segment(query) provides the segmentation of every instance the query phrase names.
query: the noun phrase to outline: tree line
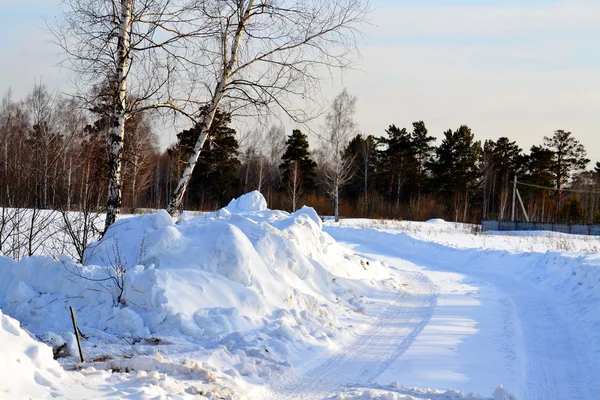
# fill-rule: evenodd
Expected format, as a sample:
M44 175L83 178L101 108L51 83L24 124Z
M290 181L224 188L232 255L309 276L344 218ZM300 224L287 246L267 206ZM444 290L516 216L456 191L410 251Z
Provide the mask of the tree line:
M600 163L592 170L585 169L589 163L583 145L568 131L558 130L527 152L506 137L480 142L467 125L445 131L438 146L423 121L414 122L409 129L391 125L379 136L359 134L354 118L356 99L344 90L333 100L311 149L307 134L298 129L287 132L278 125L240 135L232 126L232 114L217 108L181 203L184 209L214 210L227 204L231 198L252 190L258 190L266 196L270 207L293 211L304 204L314 206L320 214L350 217L425 219L439 217L455 221L478 222L482 219L510 219L514 176L519 178L518 188L528 217L538 221L600 222ZM24 100L18 101L6 92L0 105L0 200L2 207L91 211L105 211L106 193L110 176L112 120L101 111L111 106L101 102L87 110L73 98L60 95L37 83ZM141 112L126 120L122 162L122 205L128 213L144 208L164 208L176 192L178 183L203 129L202 121L178 133L176 143L161 151L152 117ZM525 217L518 207L517 219ZM211 112L205 106L199 114Z
M349 67L353 64L360 27L366 20L369 4L363 0L207 0L64 0L62 11L50 30L63 55L63 65L70 70L77 87L73 95L82 101L86 108L100 111L110 126L107 171L107 197L105 231L118 219L124 201L126 144L129 139L127 129L128 122L146 114L168 113L189 120L197 133L195 142L185 150L187 158L175 166L180 175L174 187L168 182L170 197L166 209L173 216L180 212L201 153L211 139L210 134L219 110L230 115L265 118L279 112L297 123L305 122L314 115L309 106L295 107L297 101L313 104L318 93L320 77L334 69Z
M76 87L69 98L61 98L39 84L22 104L5 97L5 145L2 201L7 204L87 210L103 208L106 212L104 232L118 219L122 208L165 207L172 216L186 208L216 208L232 196L254 187L266 193L272 207L296 209L302 203L312 204L323 213L391 217L420 219L438 215L457 221L473 221L489 217L506 218L510 194L510 176L519 175L532 186L520 187L532 219L595 219L596 207L595 178L580 174L586 161L582 146L567 132L559 131L526 154L506 138L480 144L466 125L443 133L442 143L435 147L423 121L415 123L411 131L391 125L380 137L358 135L353 117L356 99L344 91L332 103L312 154L306 145L296 156L290 147L305 145L302 131L284 132L276 126L247 137L236 136L229 125L232 119L249 118L264 125L275 116L285 115L299 128L319 114L322 104L318 102L320 77L353 65L360 29L370 9L368 0L273 0L221 0L217 1L175 0L64 0L59 18L48 26ZM151 122L158 116L186 119L192 127L178 135L178 141L165 152L158 151ZM26 147L8 151L16 142ZM575 182L584 188L568 187Z

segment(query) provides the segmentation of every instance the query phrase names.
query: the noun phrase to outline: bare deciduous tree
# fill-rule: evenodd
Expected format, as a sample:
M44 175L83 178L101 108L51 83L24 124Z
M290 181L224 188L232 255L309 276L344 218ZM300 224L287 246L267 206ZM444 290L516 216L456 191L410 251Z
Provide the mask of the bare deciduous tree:
M288 182L286 187L288 196L292 210L292 212L295 212L301 199L303 193L302 184L302 178L298 159L291 164L290 171Z
M294 121L303 122L310 117L309 113L292 105L294 100L314 98L322 69L351 66L356 47L357 27L364 19L369 5L363 0L308 0L299 2L294 0L224 0L197 2L196 12L199 23L214 35L211 41L205 35L197 43L197 52L211 61L210 66L205 72L209 99L206 113L200 122L201 129L199 137L167 209L173 215L180 207L203 145L207 138L216 110L225 105L233 114L260 115L280 109Z
M324 180L325 180L326 191L334 203L334 211L335 221L339 222L339 211L340 189L344 187L352 177L353 173L352 167L353 159L344 157L344 151L350 139L356 132L356 124L353 119L356 108L356 98L352 96L344 89L334 100L330 111L326 116L326 134L322 139L322 145L325 150Z
M185 113L182 104L186 104L184 97L178 98L176 92L184 86L173 85L176 76L181 76L182 71L189 72L183 60L186 49L181 47L180 41L194 33L181 30L195 28L183 18L187 8L178 3L176 8L175 0L64 0L65 11L55 27L51 28L56 42L65 52L65 65L78 75L78 84L83 88L78 94L87 108L97 110L96 105L101 102L107 105L106 116L112 121L109 139L107 216L105 230L119 217L122 198L122 160L125 136L125 123L132 115L149 109L168 108Z

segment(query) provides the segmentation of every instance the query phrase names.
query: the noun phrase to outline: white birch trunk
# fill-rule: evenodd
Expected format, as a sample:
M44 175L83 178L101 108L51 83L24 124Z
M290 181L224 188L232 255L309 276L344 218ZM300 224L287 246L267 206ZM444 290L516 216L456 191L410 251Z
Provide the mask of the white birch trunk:
M238 52L241 40L247 20L250 16L250 12L254 4L255 0L250 0L243 16L238 23L233 45L231 51L229 60L226 59L227 54L223 54L224 60L224 67L220 78L208 108L207 113L203 120L201 131L192 153L184 170L181 178L174 192L170 202L167 208L168 214L173 215L177 213L182 204L185 193L202 148L206 140L219 104L223 97L228 82L238 57ZM226 35L223 40L227 41ZM227 44L224 44L224 50Z
M9 179L8 180L9 175L8 146L8 140L5 141L4 152L4 166L6 178L6 196L9 208L13 206L13 202L11 197Z
M365 204L365 216L368 217L369 215L369 208L368 187L368 169L369 157L368 153L365 152L367 151L363 151L363 156L364 180L363 184L364 184L363 190L364 194Z
M70 212L72 200L72 159L73 158L69 157L69 166L67 178L67 195L66 210Z
M259 161L259 169L258 180L257 189L260 193L262 189L262 185L264 177L264 161L262 157L261 157Z
M48 176L49 164L48 145L44 150L43 162L42 181L42 200L41 209L48 209Z
M335 188L334 201L334 206L335 222L339 222L339 184L336 184Z
M105 232L118 218L120 213L122 192L121 161L123 150L123 142L125 130L126 110L126 78L128 70L128 59L130 47L130 25L132 9L131 0L121 0L121 7L120 28L118 32L117 59L118 100L116 102L113 114L113 125L110 137L110 148L108 164L109 173L108 178L108 191L107 212L105 224Z

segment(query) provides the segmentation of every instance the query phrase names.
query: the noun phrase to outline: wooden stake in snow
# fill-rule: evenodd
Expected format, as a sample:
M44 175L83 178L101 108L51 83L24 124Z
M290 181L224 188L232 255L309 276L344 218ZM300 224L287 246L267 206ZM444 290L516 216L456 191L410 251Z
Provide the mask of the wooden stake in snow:
M81 362L84 362L84 359L81 347L80 338L79 328L78 327L74 310L72 306L69 306L74 330L76 338Z

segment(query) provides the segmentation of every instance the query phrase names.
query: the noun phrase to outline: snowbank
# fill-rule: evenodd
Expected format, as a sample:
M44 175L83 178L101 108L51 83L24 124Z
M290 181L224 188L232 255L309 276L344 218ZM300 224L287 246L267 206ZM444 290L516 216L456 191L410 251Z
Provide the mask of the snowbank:
M444 220L439 218L436 218L428 220L427 219L426 223L435 224L444 224L447 222Z
M244 195L236 199L232 199L228 205L224 209L233 214L236 213L241 213L263 211L267 210L267 203L265 199L260 192L255 190Z
M370 389L356 389L347 391L332 398L332 400L445 400L450 399L473 400L516 400L513 396L501 386L496 389L491 397L483 397L477 394L460 392L451 390L420 389L412 387L402 387L398 382L394 382L391 386L392 389L388 388Z
M358 312L368 313L369 308L361 296L381 285L380 281L389 279L389 271L378 263L368 263L339 245L321 229L321 220L313 209L305 207L293 214L266 209L266 202L257 191L231 202L227 209L231 211L174 221L165 211L123 219L113 225L102 240L90 246L85 255L87 266L78 265L68 258L30 257L17 262L4 258L0 259L0 308L38 336L66 342L71 350L69 362L75 362L68 306L75 307L81 331L90 338L82 343L87 360L96 360L102 367L120 371L156 369L160 373L188 374L189 369L172 366L181 364L194 348L194 359L206 364L202 368L201 380L206 384L217 381L226 386L262 385L271 378L272 369L289 369L291 359L296 366L307 360L306 351L335 346L337 339L353 335L346 318ZM129 354L130 360L123 359L123 354Z
M357 219L343 219L336 226L369 229L376 229L392 233L404 232L411 237L419 240L437 243L449 247L467 249L487 249L502 250L510 252L533 252L544 253L548 251L563 251L596 252L600 251L600 237L594 236L576 235L545 231L489 232L482 233L479 225L450 222L436 219L425 222L389 220Z
M19 322L3 314L0 309L0 398L24 398L30 396L44 396L55 392L63 374L62 368L53 358L52 348L33 339L21 328Z

